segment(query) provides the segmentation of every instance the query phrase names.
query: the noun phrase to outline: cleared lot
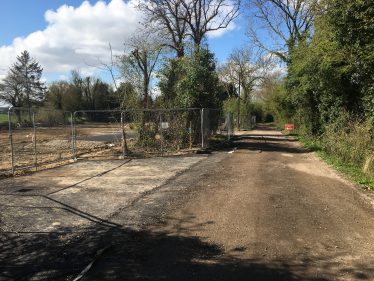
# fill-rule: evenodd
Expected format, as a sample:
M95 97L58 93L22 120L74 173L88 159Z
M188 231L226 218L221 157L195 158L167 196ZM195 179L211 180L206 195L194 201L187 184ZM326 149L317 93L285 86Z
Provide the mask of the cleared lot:
M117 223L113 216L119 212L128 213L126 209L150 192L161 187L190 167L201 162L207 157L194 155L189 157L170 157L116 161L100 161L80 162L53 169L43 171L27 176L0 180L0 280L70 280L79 273L95 255L101 244L106 245L110 244L112 240L103 237L107 232L124 231L123 227ZM129 227L132 223L127 223L125 227Z
M1 232L43 232L58 231L62 228L70 228L83 227L90 223L103 221L113 213L129 204L143 193L163 185L169 179L205 158L205 156L196 156L192 157L172 157L118 161L100 161L80 162L50 170L46 170L29 176L3 180L1 182L0 210Z

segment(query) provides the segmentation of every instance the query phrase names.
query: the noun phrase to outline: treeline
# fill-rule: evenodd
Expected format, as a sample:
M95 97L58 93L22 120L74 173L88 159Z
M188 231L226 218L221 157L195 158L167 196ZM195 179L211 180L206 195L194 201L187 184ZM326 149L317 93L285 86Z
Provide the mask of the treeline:
M121 82L116 90L110 85L99 78L88 76L83 77L76 71L72 71L69 81L58 81L50 84L46 93L43 103L44 107L68 111L73 112L79 110L107 110L133 108L138 108L141 102L139 97L130 83Z
M38 107L68 111L85 110L94 110L117 109L125 107L138 107L140 103L140 99L135 92L134 86L130 83L121 83L117 89L113 89L113 87L99 78L92 76L83 76L77 71L71 71L71 77L67 80L62 80L53 82L48 85L41 79L43 69L36 60L31 57L28 51L23 51L17 58L15 63L10 68L8 74L0 84L0 99L13 107L21 107L25 108Z
M46 85L41 79L43 68L25 51L19 56L6 77L0 85L1 89L0 98L12 106L28 108L34 106L68 111L85 110L111 110L116 109L121 110L139 108L174 108L178 107L185 108L200 108L204 107L213 108L221 108L223 101L228 98L227 88L219 78L213 53L206 49L202 49L191 56L187 56L176 58L166 58L157 72L158 80L157 87L159 91L156 96L149 93L144 97L143 93L144 89L142 82L138 84L130 79L125 82L118 83L114 86L94 76L83 76L77 71L71 71L70 77L66 80L56 81ZM32 73L31 66L35 66Z
M303 34L295 44L291 46L287 60L287 75L274 92L266 101L268 108L275 114L280 125L286 122L294 122L300 133L316 141L321 148L328 153L342 160L374 173L374 62L374 6L370 1L352 0L330 0L321 2L319 6L315 8L314 28Z

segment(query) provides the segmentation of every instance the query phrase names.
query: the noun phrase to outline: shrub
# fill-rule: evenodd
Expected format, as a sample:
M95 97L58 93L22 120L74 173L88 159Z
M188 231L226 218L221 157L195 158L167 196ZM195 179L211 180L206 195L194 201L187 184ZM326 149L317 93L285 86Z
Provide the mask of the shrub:
M339 118L333 123L326 125L324 132L321 138L323 148L327 153L335 156L343 161L359 167L364 167L366 164L365 172L374 175L374 170L372 158L374 154L374 138L372 129L369 122L361 122L358 120L352 120L348 114L342 114L340 118Z

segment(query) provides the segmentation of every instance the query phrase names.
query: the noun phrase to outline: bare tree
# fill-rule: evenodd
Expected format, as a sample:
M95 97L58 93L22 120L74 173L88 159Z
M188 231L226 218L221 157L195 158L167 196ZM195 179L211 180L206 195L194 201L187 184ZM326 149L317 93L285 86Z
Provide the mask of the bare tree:
M240 98L246 101L251 99L251 94L255 87L257 85L265 78L268 72L272 62L271 56L265 56L260 52L254 54L251 48L241 48L239 49L235 49L231 54L228 62L221 67L220 70L221 79L228 83L232 83L237 86L241 88L241 96Z
M127 81L129 81L136 86L141 94L144 108L148 107L151 79L157 65L162 50L162 46L154 40L150 34L141 33L133 37L129 46L131 48L130 52L119 57L119 62L121 71Z
M221 29L227 28L230 23L239 15L240 0L146 0L139 5L140 9L148 15L150 21L155 23L156 29L160 31L168 41L167 45L176 51L178 57L184 56L186 37L190 37L193 42L195 51L199 51L201 44L207 33Z
M149 20L155 24L153 25L147 24L153 30L158 32L165 40L164 44L172 49L176 51L177 57L184 57L184 41L186 36L187 28L187 23L185 20L187 16L187 12L182 4L181 0L148 0L140 3L138 7L147 15Z
M115 90L118 90L117 81L118 76L117 78L115 74L115 73L117 69L117 65L113 55L113 51L112 47L110 43L108 43L108 46L110 54L110 58L109 62L105 61L101 60L103 59L98 58L99 66L96 66L97 68L101 70L106 71L110 74Z
M187 23L189 28L187 33L193 41L195 51L199 51L202 41L208 32L216 31L217 30L227 28L230 23L239 15L240 0L180 0L186 12L185 20Z
M248 0L249 8L252 12L253 18L257 20L256 22L261 24L254 25L254 21L250 24L248 30L248 35L254 44L263 49L276 55L285 62L289 62L289 51L305 36L310 32L313 24L318 0ZM262 38L266 37L266 40L260 38L259 32L263 28L266 32L266 36L262 36Z
M266 101L275 91L277 87L281 84L283 75L281 71L273 71L269 73L261 80L259 87L254 93L256 99L262 101Z

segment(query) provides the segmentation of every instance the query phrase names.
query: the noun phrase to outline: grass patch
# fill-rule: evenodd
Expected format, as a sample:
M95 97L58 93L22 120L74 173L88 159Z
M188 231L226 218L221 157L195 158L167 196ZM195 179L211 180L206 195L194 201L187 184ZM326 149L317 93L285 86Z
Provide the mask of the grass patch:
M8 115L3 113L0 113L0 123L8 123Z
M361 168L360 168L354 165L344 162L337 158L333 156L329 155L326 152L322 151L322 150L316 153L326 162L331 165L338 171L346 175L355 182L369 189L374 190L374 178L362 172Z
M322 146L321 141L308 138L300 135L295 134L291 137L299 141L307 148L311 150L316 152L319 157L328 164L332 166L339 172L345 175L354 182L358 184L367 189L374 190L374 177L364 173L362 170L362 168L342 160L335 156L330 154L323 150Z
M317 151L315 152L322 151L322 147L319 141L318 141L314 139L307 138L294 132L292 133L287 132L289 131L282 131L283 135L284 133L288 139L291 139L296 140L302 143L304 147L312 151Z

